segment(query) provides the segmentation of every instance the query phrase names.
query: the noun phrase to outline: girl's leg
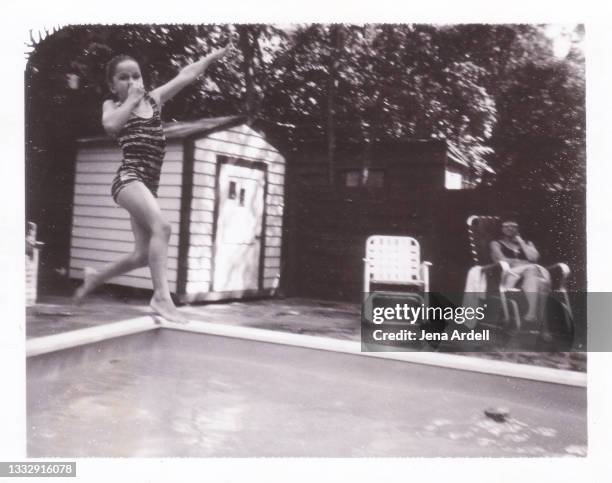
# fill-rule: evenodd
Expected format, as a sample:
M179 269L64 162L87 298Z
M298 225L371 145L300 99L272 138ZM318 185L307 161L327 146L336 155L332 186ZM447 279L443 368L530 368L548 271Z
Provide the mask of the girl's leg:
M107 281L112 278L135 269L146 266L148 262L148 249L150 236L148 228L131 215L131 225L134 237L135 243L133 252L108 265L102 271L90 271L86 269L83 283L76 291L73 298L76 303L81 303L88 294Z
M148 249L148 261L151 272L154 292L150 305L153 310L165 319L172 322L186 323L187 319L177 310L171 298L167 278L167 255L168 245L171 233L171 225L166 221L156 200L147 187L139 182L131 182L120 191L117 197L117 202L123 207L141 224L147 227L150 234Z

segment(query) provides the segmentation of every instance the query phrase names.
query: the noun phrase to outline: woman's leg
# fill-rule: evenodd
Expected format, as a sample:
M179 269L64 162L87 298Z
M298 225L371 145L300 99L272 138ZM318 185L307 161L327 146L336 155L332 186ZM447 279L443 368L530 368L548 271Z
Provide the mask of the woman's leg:
M522 288L527 299L528 308L524 318L526 322L538 320L543 322L543 326L546 330L545 312L547 300L550 293L550 289L551 285L550 276L547 270L542 267L535 265L527 265L522 271L523 281Z
M524 316L524 320L527 322L532 322L537 320L537 313L539 296L538 292L539 288L538 272L537 267L531 265L525 266L521 273L523 278L522 288L527 300L527 310Z
M148 264L148 251L150 235L148 228L136 219L135 217L131 216L131 225L134 237L135 243L133 252L108 265L101 271L91 271L86 270L83 284L77 290L74 295L74 301L80 304L88 294L104 283L112 278L135 269L143 267Z
M171 233L171 225L164 218L156 199L145 185L138 181L127 184L120 192L117 197L118 204L126 209L134 219L147 228L150 235L148 249L148 261L151 272L154 292L150 305L153 310L161 316L171 322L186 323L187 319L177 310L171 298L167 278L167 255L168 245Z
M537 312L538 320L542 321L542 335L546 338L550 338L550 330L548 324L548 319L546 309L552 286L550 275L548 271L542 267L539 267L538 274L538 310Z

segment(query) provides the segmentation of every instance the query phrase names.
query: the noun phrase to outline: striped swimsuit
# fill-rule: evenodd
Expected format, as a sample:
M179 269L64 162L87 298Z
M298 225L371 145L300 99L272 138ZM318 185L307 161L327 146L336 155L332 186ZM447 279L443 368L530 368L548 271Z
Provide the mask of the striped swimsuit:
M117 203L117 195L126 185L134 181L141 181L156 198L161 173L161 169L165 152L166 141L162 125L159 108L149 94L145 94L144 98L148 100L153 109L153 115L149 118L142 118L133 113L119 133L117 140L123 152L123 159L112 184L111 193L113 198Z

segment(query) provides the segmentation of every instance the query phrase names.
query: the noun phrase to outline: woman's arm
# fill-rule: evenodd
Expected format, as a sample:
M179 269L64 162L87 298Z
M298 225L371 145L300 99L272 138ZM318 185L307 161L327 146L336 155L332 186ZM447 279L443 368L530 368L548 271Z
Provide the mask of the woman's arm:
M516 239L524 253L528 261L532 262L536 262L540 259L540 255L534 244L531 242L526 242L519 236L517 236Z
M176 77L165 84L151 91L150 95L160 106L173 97L184 88L195 81L201 75L202 75L211 64L226 55L231 48L231 43L225 47L214 51L205 57L183 68Z
M500 245L498 241L492 241L490 244L490 254L492 261L496 263L500 261L507 261L507 259L504 255L501 249Z
M129 118L131 113L138 104L144 95L145 92L143 87L137 83L129 88L128 96L124 102L118 107L112 100L108 100L103 103L102 124L105 130L109 135L114 136L121 130Z

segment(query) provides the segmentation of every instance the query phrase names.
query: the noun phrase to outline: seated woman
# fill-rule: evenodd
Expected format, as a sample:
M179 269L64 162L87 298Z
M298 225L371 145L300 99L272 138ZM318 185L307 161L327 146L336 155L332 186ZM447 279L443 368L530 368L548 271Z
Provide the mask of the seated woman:
M520 236L518 222L512 217L501 218L501 238L490 243L491 257L494 262L505 261L509 264L512 276L507 285L514 288L520 281L527 300L527 310L524 316L526 322L545 321L544 314L547 299L550 293L551 282L550 275L544 267L536 264L540 256L538 251L532 242L526 241ZM546 338L549 334L545 323L542 330L542 336Z

